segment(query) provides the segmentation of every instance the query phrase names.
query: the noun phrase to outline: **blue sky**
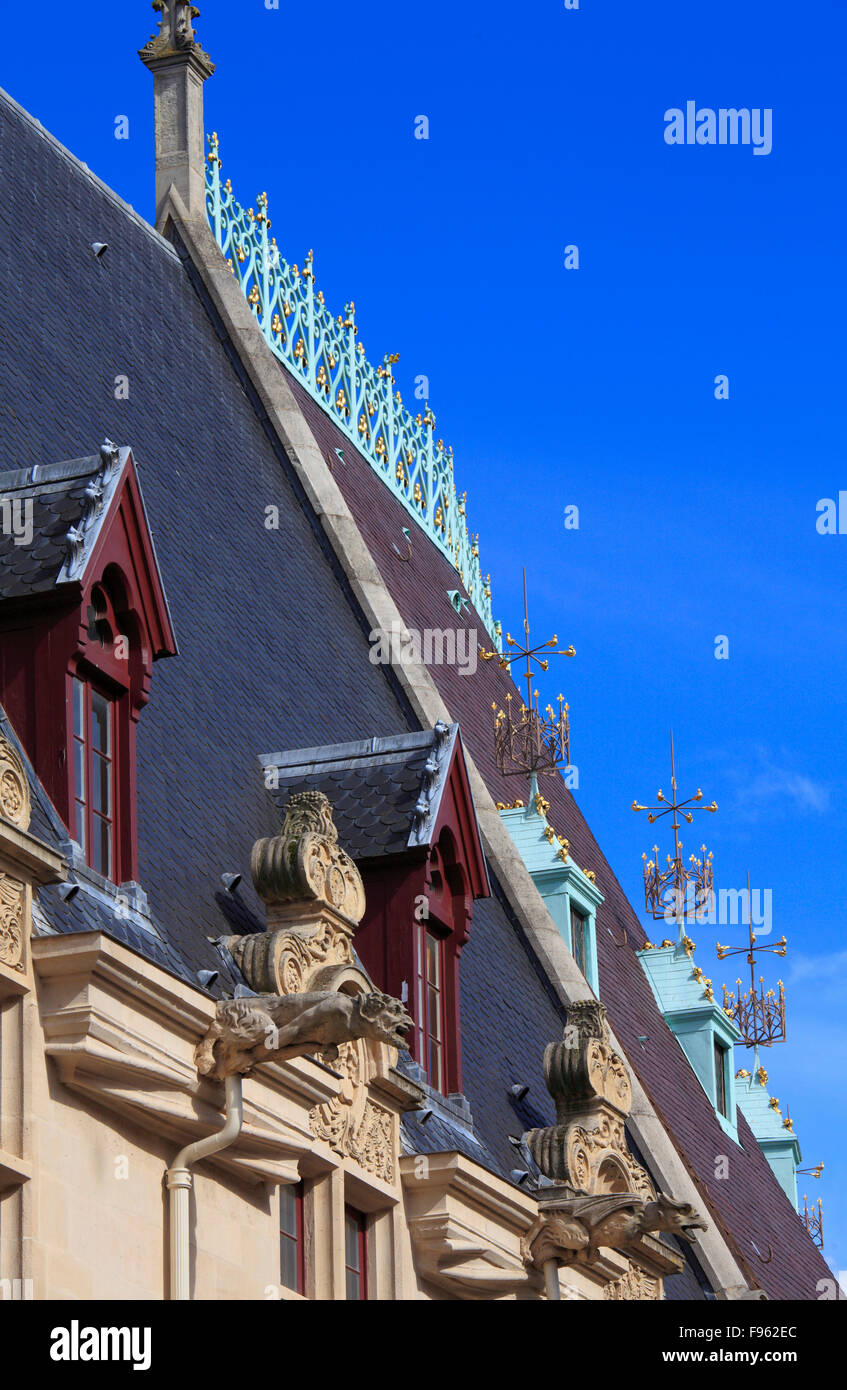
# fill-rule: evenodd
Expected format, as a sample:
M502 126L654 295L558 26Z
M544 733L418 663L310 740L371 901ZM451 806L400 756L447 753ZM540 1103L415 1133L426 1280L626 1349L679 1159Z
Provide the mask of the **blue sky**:
M558 0L522 7L477 1L356 7L326 0L318 18L301 5L205 0L197 33L219 68L206 87L206 128L219 131L224 172L245 204L266 188L281 254L296 262L314 246L317 282L334 310L352 296L369 358L400 352L395 375L407 401L418 373L428 374L439 433L455 448L456 472L504 628L519 626L521 565L528 566L533 632L574 643L578 656L545 694L566 685L581 806L636 907L649 828L628 809L668 783L668 730L674 727L680 783L720 803L706 827L719 886L772 888L775 933L788 935L789 1040L766 1057L772 1092L789 1105L807 1165L825 1160L824 1180L805 1189L824 1198L828 1259L847 1270L845 1127L845 750L847 536L817 534L816 503L847 488L842 407L845 355L843 70L845 3L822 0L812 10L776 0L689 6L584 0L571 12ZM0 0L5 44L0 83L148 219L152 217L152 81L135 56L156 22L143 0L92 12L46 0L35 23L25 7ZM701 107L771 108L774 149L666 145L663 112L691 100ZM732 975L713 958L713 934L700 932L697 960L718 984ZM579 506L580 530L564 530L564 506ZM428 115L430 140L414 140L415 116ZM129 116L130 140L114 139L115 116ZM579 245L579 270L563 268L567 244ZM729 400L714 399L716 375L729 376ZM729 637L729 660L714 659L716 635Z

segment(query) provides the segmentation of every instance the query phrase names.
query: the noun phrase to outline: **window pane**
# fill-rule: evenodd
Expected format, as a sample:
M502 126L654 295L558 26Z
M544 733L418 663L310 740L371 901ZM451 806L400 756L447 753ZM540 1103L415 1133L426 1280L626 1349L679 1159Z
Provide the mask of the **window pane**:
M288 1236L296 1240L297 1236L297 1186L285 1185L280 1188L280 1230Z
M84 738L85 721L84 716L84 683L78 678L74 676L73 684L74 726L74 732L77 737Z
M91 738L92 748L106 754L111 754L111 703L96 691L92 691L91 700Z
M430 1037L429 1050L429 1080L431 1085L437 1090L441 1090L442 1086L441 1057L441 1049L440 1045L436 1039Z
M359 1274L348 1269L346 1272L346 1297L348 1301L362 1301L361 1286L361 1279Z
M572 909L571 916L572 953L576 962L584 975L586 970L586 917Z
M283 1286L292 1290L299 1292L298 1262L298 1243L282 1232L280 1238L280 1281Z
M107 817L111 816L111 761L93 752L91 768L92 774L91 803L94 810Z
M714 1046L714 1055L716 1086L716 1100L717 1108L721 1114L727 1117L725 1074L725 1051L716 1040Z
M78 801L75 804L76 813L74 837L84 852L86 848L86 821L85 806Z
M111 823L95 814L92 818L92 867L105 877L110 877L112 868L111 857Z
M348 1212L345 1216L345 1262L348 1269L358 1272L360 1268L360 1246L359 1242L360 1230L360 1222L357 1214Z
M79 740L74 738L74 790L77 801L85 802L86 798L85 771L85 753L84 744Z
M426 945L427 955L427 976L429 981L437 987L440 983L439 966L439 941L432 934L427 933Z

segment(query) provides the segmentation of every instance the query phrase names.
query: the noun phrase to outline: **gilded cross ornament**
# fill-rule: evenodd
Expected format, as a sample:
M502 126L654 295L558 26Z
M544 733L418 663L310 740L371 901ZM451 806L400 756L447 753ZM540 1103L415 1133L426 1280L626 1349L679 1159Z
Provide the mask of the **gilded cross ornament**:
M532 666L545 673L549 669L549 655L575 656L575 648L559 649L557 636L535 646L530 645L526 573L525 568L523 573L525 645L515 641L508 632L505 640L513 654L480 648L482 661L497 660L501 669L508 670L515 661L525 661L526 667L520 679L526 682L526 700L521 703L519 714L513 714L511 693L506 695L505 710L493 702L495 753L500 770L506 775L524 774L533 777L539 773L549 773L570 763L569 724L569 706L562 695L558 696L558 712L549 703L545 709L546 719L539 710L539 691L533 688L536 674Z
M764 978L760 974L758 988L756 981L756 953L772 952L778 956L786 957L787 941L784 935L775 943L764 945L757 938L752 925L752 903L749 870L747 877L747 891L749 942L743 946L723 946L718 942L716 948L719 961L740 954L745 954L750 970L751 987L747 992L743 992L741 978L736 980L736 992L730 992L724 984L723 1009L736 1024L747 1047L769 1046L777 1042L784 1041L786 1036L786 1013L785 988L782 980L778 981L778 996L773 989L765 991Z
M647 811L650 824L668 814L672 814L673 855L666 855L666 869L659 868L659 845L653 845L653 858L648 861L646 853L642 855L646 910L655 919L676 919L679 924L680 939L685 942L685 923L710 910L714 900L712 854L702 845L700 858L691 854L686 865L683 861L680 837L680 818L689 824L693 822L695 811L717 812L718 808L716 801L702 806L703 794L699 788L693 796L680 800L678 796L673 735L671 730L671 797L666 797L661 788L657 792L658 805L650 807L632 801L633 812Z

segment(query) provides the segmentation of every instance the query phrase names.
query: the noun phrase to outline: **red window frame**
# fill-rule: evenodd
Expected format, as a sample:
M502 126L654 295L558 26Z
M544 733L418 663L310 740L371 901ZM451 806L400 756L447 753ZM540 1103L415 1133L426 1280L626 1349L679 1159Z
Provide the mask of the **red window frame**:
M447 1070L446 1060L447 1040L446 979L446 937L435 929L431 920L422 920L417 925L416 954L416 1048L418 1061L423 1068L429 1083L434 1089L446 1094Z
M304 1229L304 1184L301 1182L295 1185L280 1185L280 1210L279 1214L280 1236L280 1282L282 1286L305 1296L305 1252ZM293 1249L294 1283L288 1281L283 1253L290 1255ZM288 1221L288 1225L293 1225L293 1231L287 1229L284 1223L289 1215L294 1219ZM290 1203L287 1211L285 1207Z
M348 1301L367 1301L368 1297L367 1224L367 1219L364 1213L350 1206L345 1206L345 1267L346 1297ZM356 1263L351 1263L351 1259L355 1259Z
M105 688L80 671L72 676L71 705L73 835L83 850L87 863L105 878L115 881L118 861L118 773L117 702ZM95 737L94 708L99 708L106 712L107 747L99 748ZM108 810L103 809L104 791Z

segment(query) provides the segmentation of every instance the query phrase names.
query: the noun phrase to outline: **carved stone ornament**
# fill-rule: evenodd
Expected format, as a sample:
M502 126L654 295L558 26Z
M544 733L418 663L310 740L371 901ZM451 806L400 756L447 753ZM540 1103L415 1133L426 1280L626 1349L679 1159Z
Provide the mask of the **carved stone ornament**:
M289 994L345 987L370 988L366 978L355 966L352 942L354 932L365 910L364 885L356 864L339 844L330 801L320 792L293 793L287 806L280 834L255 842L250 868L257 891L267 906L268 932L222 939L252 988L260 993Z
M29 788L23 764L18 754L7 740L0 736L0 816L24 832L29 828L31 809Z
M24 949L24 925L26 906L26 890L24 885L0 871L0 963L20 971L25 970Z
M632 1104L632 1089L623 1059L611 1048L604 1005L594 999L569 1004L562 1042L547 1046L544 1057L545 1082L556 1104L557 1125L531 1131L527 1136L528 1147L541 1171L556 1182L566 1185L573 1194L632 1191L655 1195L648 1176L630 1153L625 1138L624 1122Z
M190 55L196 62L206 77L214 72L215 66L194 37L193 20L201 14L198 8L185 0L152 0L152 7L160 16L160 32L152 36L138 55L147 66L152 66L158 60Z
M603 1290L603 1297L607 1300L650 1301L662 1299L662 1284L660 1279L651 1276L634 1263L621 1279L608 1283Z
M194 1052L199 1073L222 1078L228 1075L249 1073L256 1064L270 1059L280 1061L303 1055L320 1054L329 1062L337 1059L341 1045L361 1038L399 1048L405 1046L405 1034L413 1023L400 1001L377 992L354 995L327 991L283 996L264 995L218 1002L214 1021Z
M602 1247L638 1255L638 1274L616 1281L610 1298L661 1297L661 1272L683 1265L677 1253L655 1239L654 1232L666 1231L691 1244L693 1228L706 1229L692 1207L656 1192L648 1174L629 1151L624 1124L632 1102L631 1084L622 1058L612 1050L604 1005L594 999L569 1005L563 1041L545 1048L544 1078L556 1105L557 1124L528 1132L525 1140L540 1170L556 1184L540 1193L539 1216L521 1241L524 1264L537 1270L554 1260L557 1266L575 1265L602 1270ZM655 1282L658 1292L647 1294L641 1277Z
M344 1079L338 1096L314 1108L309 1115L310 1128L315 1137L328 1143L333 1150L349 1156L367 1171L389 1183L395 1180L395 1120L391 1113L368 1098L367 1085L381 1070L371 1042L361 1039L341 1045L339 1057L334 1066Z

